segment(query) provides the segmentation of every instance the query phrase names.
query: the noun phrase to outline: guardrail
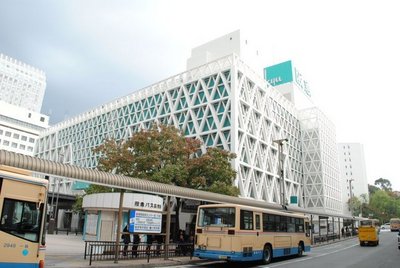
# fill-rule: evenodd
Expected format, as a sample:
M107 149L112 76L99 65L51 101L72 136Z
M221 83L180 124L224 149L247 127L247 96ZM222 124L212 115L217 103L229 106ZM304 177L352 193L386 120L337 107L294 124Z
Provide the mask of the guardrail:
M333 241L343 239L347 237L357 236L357 234L355 233L349 233L342 236L340 234L336 234L318 235L314 235L313 238L313 244L315 244L320 243Z
M127 244L120 243L118 247L118 260L139 259L147 259L147 263L153 258L158 258L184 256L190 256L192 259L193 253L193 243L173 243L169 244L167 249L165 244L161 243L155 243L149 244L143 243L135 244L131 243ZM112 241L85 241L85 248L84 259L89 258L89 265L91 265L93 261L110 260L115 260L115 251L116 243Z

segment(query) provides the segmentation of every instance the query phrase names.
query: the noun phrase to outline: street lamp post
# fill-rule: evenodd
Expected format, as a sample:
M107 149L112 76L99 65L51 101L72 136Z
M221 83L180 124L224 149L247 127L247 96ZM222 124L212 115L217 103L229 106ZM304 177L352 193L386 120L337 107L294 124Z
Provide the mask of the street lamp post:
M349 185L350 189L349 187L350 191L350 198L354 197L353 196L352 189L352 181L353 183L354 179L349 179Z
M352 197L353 197L352 188L352 182L355 180L353 179L349 179L349 194L350 196L349 200L351 201ZM352 202L351 202L349 202L350 210L352 217L353 215Z
M285 191L284 172L283 146L286 141L287 143L288 139L286 138L284 139L274 140L273 142L278 144L279 152L279 171L280 181L281 187L280 185L281 197L281 204L283 208L286 208L287 203L286 200Z

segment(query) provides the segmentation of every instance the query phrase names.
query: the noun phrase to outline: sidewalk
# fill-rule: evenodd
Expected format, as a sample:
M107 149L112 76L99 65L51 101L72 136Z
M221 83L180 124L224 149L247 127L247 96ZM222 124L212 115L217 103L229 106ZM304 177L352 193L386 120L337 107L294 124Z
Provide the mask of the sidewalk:
M150 259L148 264L147 259L119 260L117 264L112 261L94 261L90 267L89 264L89 258L84 259L84 250L85 244L82 239L82 235L78 235L72 234L68 235L62 234L56 235L46 235L46 250L45 267L61 268L74 267L72 268L107 267L149 267L172 266L181 265L191 263L191 264L204 261L197 258L193 258L190 261L190 257L176 257L165 260L162 258L158 258Z

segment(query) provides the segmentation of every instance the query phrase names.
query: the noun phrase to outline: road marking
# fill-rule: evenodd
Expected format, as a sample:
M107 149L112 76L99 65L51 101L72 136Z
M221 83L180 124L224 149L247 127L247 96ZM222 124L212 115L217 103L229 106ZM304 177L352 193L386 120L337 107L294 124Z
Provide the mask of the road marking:
M356 246L359 244L356 244L343 248L330 252L325 253L314 256L307 257L292 261L275 264L267 266L258 266L260 267L269 268L282 266L308 260L321 257L339 252Z

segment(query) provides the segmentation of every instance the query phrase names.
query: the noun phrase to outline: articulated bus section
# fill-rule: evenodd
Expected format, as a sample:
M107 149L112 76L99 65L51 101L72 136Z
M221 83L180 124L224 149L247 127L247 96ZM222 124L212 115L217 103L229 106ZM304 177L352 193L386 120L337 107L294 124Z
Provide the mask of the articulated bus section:
M220 204L218 205L210 205L200 206L198 210L194 256L205 259L237 261L250 261L261 260L265 263L269 263L273 257L293 255L302 255L304 251L310 251L309 223L307 218L301 215L276 211L273 210L261 209L230 204Z

